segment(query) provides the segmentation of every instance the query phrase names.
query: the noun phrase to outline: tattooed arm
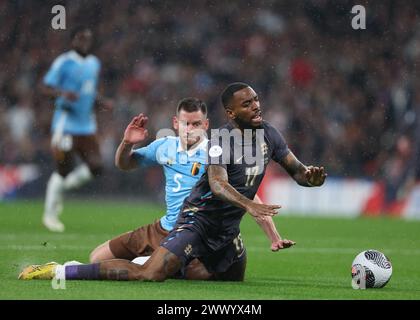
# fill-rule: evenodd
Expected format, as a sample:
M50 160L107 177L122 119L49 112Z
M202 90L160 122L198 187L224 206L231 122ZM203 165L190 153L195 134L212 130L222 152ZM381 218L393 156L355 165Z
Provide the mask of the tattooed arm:
M323 167L306 166L299 161L291 151L282 159L281 164L289 174L299 185L309 187L317 186L321 186L324 182L327 175L324 171Z
M229 184L227 172L225 168L221 166L217 165L209 165L208 170L208 174L209 184L212 192L216 196L222 200L231 204L237 207L244 209L248 212L254 217L267 216L272 216L278 213L276 210L280 208L280 206L276 205L259 204L249 199L237 191L233 186Z
M291 240L286 239L282 239L282 238L278 232L275 224L272 217L268 216L263 216L265 217L254 218L257 223L261 228L267 236L271 243L271 251L277 251L281 249L288 248L295 244L295 242ZM254 202L259 203L263 203L260 198L256 195L254 198Z

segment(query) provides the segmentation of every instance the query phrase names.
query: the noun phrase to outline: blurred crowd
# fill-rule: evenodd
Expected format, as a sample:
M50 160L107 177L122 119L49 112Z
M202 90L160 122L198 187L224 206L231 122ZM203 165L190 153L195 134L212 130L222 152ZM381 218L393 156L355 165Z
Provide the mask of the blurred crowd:
M15 1L0 1L0 164L36 162L52 171L49 149L49 131L53 105L39 94L37 87L54 58L70 48L70 30L79 23L92 27L95 40L94 52L102 62L100 92L116 101L112 112L98 112L99 132L105 164L115 177L128 176L115 173L113 156L126 125L134 115L143 112L149 116L151 137L159 128L171 128L171 118L178 100L187 96L196 96L207 102L212 127L217 127L226 120L219 98L220 92L229 82L240 81L250 83L259 94L265 117L284 134L293 152L305 163L324 165L330 175L384 180L389 186L389 196L394 198L402 185L419 176L420 114L420 94L417 89L420 84L420 2L413 0L398 1L266 0L222 1L110 1ZM66 31L51 29L52 5L61 4L66 8ZM366 30L353 30L351 7L356 4L365 5L367 17Z

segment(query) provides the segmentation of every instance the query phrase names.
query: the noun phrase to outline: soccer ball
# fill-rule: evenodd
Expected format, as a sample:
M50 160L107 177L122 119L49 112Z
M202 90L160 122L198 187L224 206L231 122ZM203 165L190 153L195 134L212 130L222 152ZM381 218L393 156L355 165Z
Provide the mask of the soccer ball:
M371 249L362 252L357 255L353 261L351 270L352 276L352 285L354 289L381 288L385 286L391 278L392 272L392 265L389 259L382 253L376 250Z

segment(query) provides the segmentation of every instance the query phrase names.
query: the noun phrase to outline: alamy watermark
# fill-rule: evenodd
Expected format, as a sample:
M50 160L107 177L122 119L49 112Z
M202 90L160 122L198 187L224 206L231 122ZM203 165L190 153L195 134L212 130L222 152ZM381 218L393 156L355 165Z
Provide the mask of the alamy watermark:
M52 7L51 12L51 13L56 15L51 19L51 27L55 30L65 30L66 28L66 10L64 6L62 5L56 5Z
M362 265L358 264L352 266L352 279L351 284L354 290L355 289L362 289L362 290L366 289L366 273L365 269Z
M52 289L57 290L61 289L64 290L66 289L66 280L64 279L53 278L51 281L51 285Z
M258 175L263 173L265 164L268 162L268 147L264 139L264 129L245 129L242 131L238 129L229 130L224 128L222 129L212 129L210 140L205 130L196 130L193 135L200 138L200 142L193 146L192 148L206 140L208 141L204 147L206 149L209 164L245 164L253 166L252 175ZM177 144L173 143L168 145L162 145L158 147L156 154L159 155L158 160L159 164L185 164L191 161L187 153L179 154ZM176 133L171 129L166 128L158 131L156 139L163 138L169 136L176 136Z
M364 6L362 5L356 5L352 7L351 13L356 15L352 18L351 24L353 29L355 30L366 29L366 10Z

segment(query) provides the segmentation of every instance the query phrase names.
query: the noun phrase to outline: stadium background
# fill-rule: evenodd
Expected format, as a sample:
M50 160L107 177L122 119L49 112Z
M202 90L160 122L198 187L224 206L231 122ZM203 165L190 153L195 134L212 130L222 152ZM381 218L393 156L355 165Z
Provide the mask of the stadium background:
M0 254L0 299L420 299L419 221L389 218L394 215L420 216L420 192L415 183L419 178L420 104L419 86L420 22L418 1L327 1L127 1L18 1L0 1ZM265 201L282 204L281 215L274 220L282 235L298 242L293 249L272 253L267 240L248 215L241 224L241 231L249 254L246 281L240 284L167 281L166 285L76 281L67 284L67 290L52 290L50 282L23 283L16 279L19 271L27 264L74 259L85 262L91 250L107 239L157 218L163 211L163 176L160 168L127 173L118 171L113 164L114 153L127 122L141 111L150 117L150 140L159 128L170 128L176 102L184 96L198 96L208 103L212 128L219 126L225 120L219 97L222 87L233 81L249 82L260 94L265 118L282 131L294 153L305 163L324 165L329 175L327 183L320 189L297 188L277 165L271 167L260 192ZM49 149L50 142L49 127L54 106L38 94L38 84L55 57L69 48L69 32L78 24L88 24L95 33L94 53L102 60L101 92L117 102L112 112L98 112L98 120L102 152L106 168L104 176L75 192L66 200L63 217L67 232L54 235L42 226L41 219L46 182L54 167ZM356 253L371 248L380 250L392 259L394 276L385 289L359 292L350 287L350 264ZM364 5L367 12L367 30L351 29L351 7L356 4ZM51 7L57 4L66 6L67 30L53 30ZM369 213L378 217L357 217ZM316 216L299 217L302 213Z
M86 24L93 29L95 36L94 52L102 60L101 92L116 101L113 112L98 112L98 118L102 152L106 169L104 177L75 194L83 195L88 191L95 196L108 194L162 200L163 178L159 168L135 174L120 173L113 166L113 156L125 126L133 115L143 112L149 116L151 137L161 128L171 128L171 117L177 101L184 96L198 96L209 104L211 127L217 127L226 119L218 97L222 89L230 81L244 81L250 83L260 95L265 117L283 132L292 150L303 162L324 165L331 177L364 179L354 187L363 188L365 181L374 181L369 190L373 202L369 208L358 208L372 213L401 212L401 203L395 208L395 200L406 199L420 175L419 142L420 122L419 118L420 106L418 63L420 55L419 3L415 1L248 1L244 2L196 1L184 3L168 1L104 1L64 1L46 2L40 7L38 1L2 1L0 5L0 52L0 170L2 177L0 198L29 197L42 197L47 179L53 167L49 150L49 129L53 105L38 93L37 86L54 58L69 48L69 32L76 24ZM351 7L356 4L365 4L367 14L367 30L352 30L351 25ZM51 29L51 7L56 4L66 5L67 31ZM11 171L12 166L34 164L22 171ZM269 173L284 174L279 168Z

